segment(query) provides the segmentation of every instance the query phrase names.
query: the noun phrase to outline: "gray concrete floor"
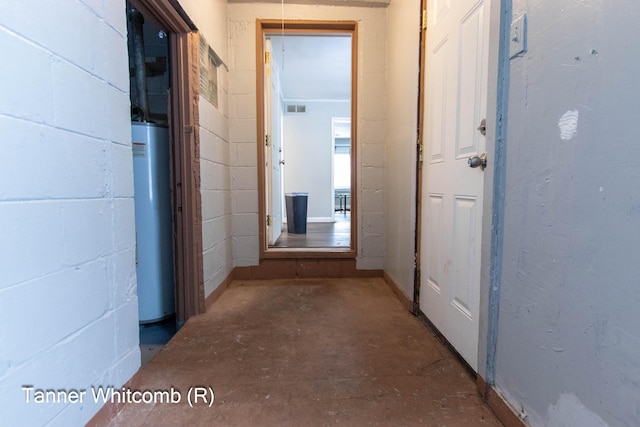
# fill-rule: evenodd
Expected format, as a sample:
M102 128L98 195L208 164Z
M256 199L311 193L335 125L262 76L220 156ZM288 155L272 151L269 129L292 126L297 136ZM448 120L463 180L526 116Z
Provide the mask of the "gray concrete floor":
M371 425L392 426L420 425L437 426L501 426L489 408L482 402L473 379L461 364L419 320L406 311L383 280L376 279L307 279L259 281L235 281L209 309L205 314L191 318L160 353L133 378L133 390L167 390L172 387L182 395L181 403L126 404L111 425L116 426L168 425L221 426L313 426L336 425L361 426ZM191 408L187 402L190 387L199 386L213 390L215 399L210 407L202 402Z

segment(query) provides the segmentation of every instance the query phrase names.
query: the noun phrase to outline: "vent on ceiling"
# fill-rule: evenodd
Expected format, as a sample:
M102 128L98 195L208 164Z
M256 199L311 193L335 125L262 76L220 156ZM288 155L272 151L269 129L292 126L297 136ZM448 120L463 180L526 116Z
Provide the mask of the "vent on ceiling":
M291 114L295 114L306 113L306 105L287 104L286 107L286 113Z

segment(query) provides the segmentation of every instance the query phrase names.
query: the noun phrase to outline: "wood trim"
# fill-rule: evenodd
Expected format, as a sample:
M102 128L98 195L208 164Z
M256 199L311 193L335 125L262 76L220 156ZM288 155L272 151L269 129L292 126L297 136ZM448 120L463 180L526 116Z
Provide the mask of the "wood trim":
M197 33L176 33L171 37L172 69L172 131L174 139L173 152L175 188L174 205L175 210L176 252L175 256L177 285L176 300L176 318L178 322L185 322L190 316L204 312L204 282L201 199L200 186L200 173L198 117L199 83L198 59L199 39Z
M256 111L257 117L256 124L257 126L256 135L258 190L259 254L260 259L264 258L264 255L267 249L266 236L267 229L266 224L266 205L265 200L267 196L265 192L266 187L264 139L265 131L264 127L265 115L264 105L265 101L264 96L264 34L261 21L256 19L255 43L256 67Z
M396 296L405 309L410 312L413 312L413 304L411 300L402 292L400 288L390 276L383 270L382 277L388 285Z
M422 222L421 218L422 210L422 190L423 164L420 158L421 150L425 150L424 143L424 137L425 133L424 128L425 94L426 90L425 79L426 67L425 62L426 36L427 32L425 28L421 26L419 61L418 107L418 121L416 155L416 189L415 212L415 239L414 243L415 251L415 272L414 277L413 310L414 314L418 314L420 310L421 265L421 244ZM426 13L427 5L427 0L421 0L420 14ZM422 23L422 14L419 19Z
M105 427L110 426L113 421L117 418L118 414L124 407L127 403L119 403L107 401L99 410L89 421L84 427ZM122 387L130 387L130 380Z
M224 292L235 279L235 269L232 269L228 276L221 282L213 292L206 297L205 302L206 311L217 301Z
M497 417L505 427L526 427L527 425L524 421L502 395L492 386L486 383L486 381L478 374L477 381L477 386L480 394Z
M382 277L382 270L357 270L355 259L340 259L322 258L306 259L292 258L290 259L263 259L258 266L236 267L234 270L234 280L243 280L280 279L309 278L352 278L356 277L361 278Z
M357 31L357 21L343 20L332 21L322 20L317 21L313 20L283 20L264 19L256 21L262 30L274 30L281 31L284 23L284 28L285 32L320 33L349 32L353 32Z
M256 92L257 131L256 137L257 147L258 173L259 259L338 258L356 258L358 245L357 234L358 183L357 178L358 167L357 158L357 126L358 34L358 23L354 21L272 20L263 20L257 19L256 24ZM263 44L264 36L269 33L279 34L283 33L283 25L285 33L294 34L318 34L349 33L352 39L351 78L352 83L351 104L351 223L350 249L346 250L342 248L324 248L319 250L303 248L287 249L267 247L266 235L267 231L266 220L265 186L266 180L264 168L265 160L265 153L263 141L265 132L264 125L264 77L262 72L264 52Z
M350 249L340 248L327 248L318 249L314 248L310 249L302 248L275 248L274 250L270 249L264 253L263 259L293 259L316 258L333 258L356 259L356 252Z
M357 151L358 142L357 132L358 124L358 26L357 22L353 22L353 29L351 30L352 42L351 52L352 54L351 62L352 74L351 79L352 83L351 90L351 177L351 195L350 208L351 232L350 239L351 248L356 253L358 249L358 214L359 202L358 163L358 149Z
M197 28L180 5L177 0L130 0L131 4L143 14L147 18L152 20L166 31L177 33L195 31Z

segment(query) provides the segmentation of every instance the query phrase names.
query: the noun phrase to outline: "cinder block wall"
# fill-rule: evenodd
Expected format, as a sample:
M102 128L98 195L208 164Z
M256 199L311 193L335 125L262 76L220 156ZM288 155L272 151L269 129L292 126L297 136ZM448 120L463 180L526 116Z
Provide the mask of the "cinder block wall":
M364 182L376 183L384 179L385 191L385 271L410 300L413 295L413 274L415 259L414 255L416 171L417 115L417 105L419 78L420 0L393 1L388 8L387 21L387 60L388 124L387 128L385 173L382 177L373 170L364 176Z
M0 16L0 50L5 58L0 63L0 234L0 409L3 425L78 425L89 420L101 406L88 398L81 404L26 404L23 384L45 389L88 389L93 385L120 386L131 377L140 365L138 343L133 192L125 6L124 0L94 1L61 0L54 2L32 1L3 1Z
M233 269L232 260L232 242L231 238L232 226L231 208L230 165L230 148L228 132L228 120L226 113L227 72L222 66L219 72L220 95L218 108L214 106L201 96L199 104L200 126L200 156L203 230L203 262L205 286L205 296L207 296L221 284Z
M203 263L205 287L205 298L212 293L228 276L233 269L232 252L231 165L233 154L229 139L229 112L228 97L229 87L227 23L227 0L180 0L181 5L198 28L199 33L224 63L218 69L218 105L214 106L201 95L199 102L199 112L200 162L203 234Z
M385 143L387 120L386 65L386 7L352 7L285 4L284 19L329 20L354 20L358 22L358 121L357 126L358 186L354 189L358 197L358 250L357 265L359 269L381 269L384 265L385 250L384 231L384 189ZM229 3L229 17L230 117L229 133L232 150L239 154L232 161L232 190L234 234L234 266L257 265L259 256L257 167L256 154L256 100L255 25L256 19L280 19L282 15L281 5L264 3ZM234 230L243 230L242 235L236 234Z

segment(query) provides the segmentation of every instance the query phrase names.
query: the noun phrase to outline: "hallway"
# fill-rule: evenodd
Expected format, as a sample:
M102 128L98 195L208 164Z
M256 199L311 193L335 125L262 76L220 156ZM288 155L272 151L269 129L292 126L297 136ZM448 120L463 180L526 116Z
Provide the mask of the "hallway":
M134 376L130 388L137 390L166 390L173 386L182 393L183 401L179 404L130 404L121 411L111 426L172 425L278 426L341 425L379 425L496 426L501 425L479 396L473 379L458 361L419 320L406 311L383 279L326 279L255 281L235 281L204 314L190 319L169 344L145 367ZM186 402L187 389L192 386L212 387L216 398L210 409L204 406L190 408Z

